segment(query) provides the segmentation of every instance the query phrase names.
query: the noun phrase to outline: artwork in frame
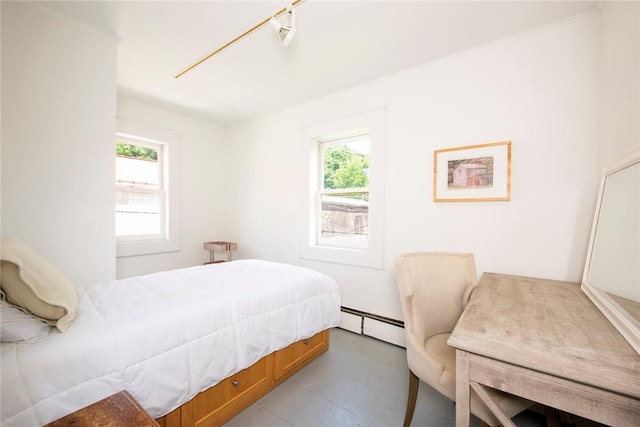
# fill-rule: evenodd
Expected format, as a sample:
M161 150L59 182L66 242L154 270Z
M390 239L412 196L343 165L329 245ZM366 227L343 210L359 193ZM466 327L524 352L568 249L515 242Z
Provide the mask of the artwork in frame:
M509 201L511 196L511 142L507 141L434 150L434 185L433 198L434 202L496 201Z

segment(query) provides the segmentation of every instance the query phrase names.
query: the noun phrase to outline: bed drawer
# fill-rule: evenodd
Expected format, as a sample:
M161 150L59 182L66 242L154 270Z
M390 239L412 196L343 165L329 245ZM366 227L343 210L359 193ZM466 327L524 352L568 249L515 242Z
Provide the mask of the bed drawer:
M274 353L274 377L277 382L280 382L287 378L309 362L309 361L325 351L329 348L329 331L325 330L307 339L294 343L287 347Z
M273 386L272 372L273 368L273 354L263 358L250 367L224 380L214 387L199 394L192 401L192 411L183 412L183 418L192 412L193 420L185 425L202 426L219 426L235 415L240 409L245 407L247 402L253 402L270 390Z
M198 394L192 399L167 415L156 420L163 427L209 427L220 426L261 397L280 383L307 364L316 357L328 349L329 343L329 334L328 330L319 333L311 338L292 344L284 349L275 352L263 358L250 367L226 379L215 386Z

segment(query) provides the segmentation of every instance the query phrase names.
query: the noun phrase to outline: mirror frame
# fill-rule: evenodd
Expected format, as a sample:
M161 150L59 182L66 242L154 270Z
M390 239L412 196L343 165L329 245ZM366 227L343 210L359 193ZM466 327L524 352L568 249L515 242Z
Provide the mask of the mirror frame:
M640 323L634 318L609 295L603 290L589 281L589 275L593 248L607 177L630 166L640 163L640 149L637 149L621 159L605 168L602 174L597 200L586 259L583 274L581 289L629 343L639 355L640 353Z

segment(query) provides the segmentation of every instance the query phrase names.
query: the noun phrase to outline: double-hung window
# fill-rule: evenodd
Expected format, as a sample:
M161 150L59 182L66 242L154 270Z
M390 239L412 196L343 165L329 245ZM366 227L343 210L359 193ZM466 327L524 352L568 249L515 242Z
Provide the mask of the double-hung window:
M303 130L305 160L308 182L305 200L306 221L301 250L301 258L374 268L383 268L384 168L384 110L376 110L354 116L309 127Z
M369 135L366 130L354 131L352 135L335 140L319 141L318 145L321 177L318 181L318 187L316 208L317 244L323 246L364 249L368 247L369 234L368 229L369 203Z
M179 185L179 150L180 136L174 133L126 121L119 119L116 137L115 154L115 203L117 256L120 257L176 251L180 250Z
M164 226L165 210L165 180L163 175L164 145L121 137L117 139L116 148L116 236L119 241L148 240L157 240L164 239L166 230Z

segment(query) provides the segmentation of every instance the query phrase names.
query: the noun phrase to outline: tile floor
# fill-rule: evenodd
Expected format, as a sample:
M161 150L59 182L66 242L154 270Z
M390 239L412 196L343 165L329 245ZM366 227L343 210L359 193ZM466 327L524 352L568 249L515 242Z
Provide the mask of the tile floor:
M408 374L405 349L369 337L334 328L331 332L329 350L307 366L227 423L226 427L275 426L302 426L306 427L327 426L367 426L386 427L403 426L408 390ZM455 426L455 405L425 384L421 383L412 426L435 427ZM513 419L519 427L542 427L546 425L545 420L535 413L526 412ZM480 426L480 421L474 418L471 426Z

